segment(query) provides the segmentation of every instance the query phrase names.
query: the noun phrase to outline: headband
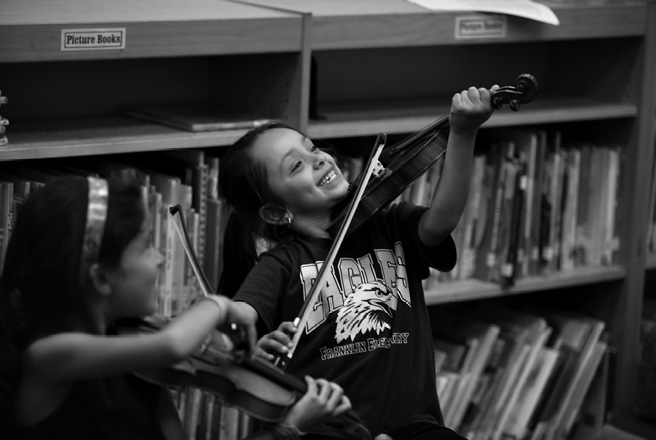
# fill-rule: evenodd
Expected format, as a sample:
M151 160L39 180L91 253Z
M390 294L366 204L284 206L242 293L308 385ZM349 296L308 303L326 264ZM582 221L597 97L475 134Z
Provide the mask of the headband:
M101 247L108 207L108 197L109 193L107 181L105 179L88 176L88 183L89 188L88 195L88 205L81 260L80 274L80 278L83 282L88 273L90 266L96 262Z

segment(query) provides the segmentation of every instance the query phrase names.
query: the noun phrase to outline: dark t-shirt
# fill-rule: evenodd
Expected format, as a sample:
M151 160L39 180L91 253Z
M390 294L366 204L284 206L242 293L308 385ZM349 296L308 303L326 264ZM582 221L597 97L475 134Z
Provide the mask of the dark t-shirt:
M22 440L50 440L55 439L80 440L165 440L157 415L157 409L163 390L160 386L146 382L132 375L118 375L110 377L76 382L60 406L45 419L33 426L21 428ZM40 337L49 334L53 334L67 330L59 325L45 325L45 331L39 332Z
M415 422L423 421L438 424L442 421L436 392L432 335L421 281L429 275L429 265L443 271L452 270L456 259L455 246L450 236L434 248L426 249L421 245L417 233L419 219L426 209L407 204L392 206L372 218L342 244L319 300L312 306L307 325L286 371L301 377L306 374L335 381L343 387L357 412L373 435ZM272 331L283 321L292 321L297 315L333 242L328 239L299 240L280 246L263 255L237 293L234 300L249 302L258 312L263 330Z

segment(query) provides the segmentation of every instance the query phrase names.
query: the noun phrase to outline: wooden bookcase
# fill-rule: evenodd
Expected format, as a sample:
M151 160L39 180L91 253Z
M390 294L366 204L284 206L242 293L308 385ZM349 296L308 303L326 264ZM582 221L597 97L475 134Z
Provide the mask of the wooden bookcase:
M378 133L401 134L417 130L447 112L452 94L469 86L510 85L520 73L532 73L540 84L537 98L518 112L501 109L485 124L484 129L525 126L559 127L567 131L624 146L620 258L618 265L519 279L511 289L473 280L446 285L426 293L431 308L455 302L551 296L606 321L616 353L613 377L614 413L630 412L635 394L635 372L640 352L639 329L646 270L655 266L644 251L653 156L656 145L656 7L651 1L599 1L545 2L559 16L559 27L510 16L505 17L504 35L492 38L458 38L456 24L460 17L482 14L429 12L403 0L320 1L316 0L255 0L244 2L209 0L132 2L120 0L90 6L83 0L49 3L36 0L4 0L0 20L0 90L11 102L0 113L11 121L7 131L9 145L0 148L0 162L150 151L221 147L235 141L244 131L189 133L121 116L123 107L176 101L226 103L239 110L280 118L318 138L368 138ZM61 51L62 29L124 29L125 49Z
M537 98L518 112L498 111L484 127L488 128L530 125L563 126L576 131L589 132L591 139L616 141L625 147L624 174L626 178L620 200L624 220L621 236L621 261L616 267L588 268L550 276L520 279L509 289L473 280L442 286L426 293L429 305L536 293L585 296L576 306L607 321L612 333L611 343L617 351L614 379L614 413L631 412L635 386L635 370L639 353L638 335L646 257L643 246L649 196L645 182L650 182L655 140L654 128L656 49L656 8L643 2L543 2L553 9L560 21L559 27L508 16L506 34L502 38L460 39L455 36L457 19L472 13L431 13L406 2L391 0L364 0L356 2L326 2L307 0L252 0L259 3L312 14L311 38L312 52L316 62L316 110L321 119L307 121L308 132L314 136L335 138L373 135L378 132L403 133L415 131L447 112L451 94L470 85L490 87L490 80L505 86L521 73L532 73L540 84Z
M31 159L228 145L244 131L188 133L123 117L121 111L127 107L171 102L216 103L238 111L265 114L299 126L308 87L303 84L307 68L304 40L304 16L231 2L196 0L182 4L173 1L133 3L126 1L90 5L83 0L74 0L53 4L36 1L9 1L3 2L0 20L0 33L2 40L0 82L11 105L3 110L10 121L11 144L1 150L2 160ZM125 49L79 50L61 51L62 31L88 29L123 29L125 36Z

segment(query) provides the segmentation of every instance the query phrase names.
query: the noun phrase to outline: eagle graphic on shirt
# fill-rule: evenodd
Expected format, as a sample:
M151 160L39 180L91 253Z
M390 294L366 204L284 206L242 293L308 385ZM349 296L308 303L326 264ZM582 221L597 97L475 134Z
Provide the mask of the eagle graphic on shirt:
M373 330L379 335L384 329L390 329L390 325L397 303L397 298L393 291L380 280L361 284L351 293L347 296L344 305L337 312L335 340L339 343L348 339L355 340L356 336Z

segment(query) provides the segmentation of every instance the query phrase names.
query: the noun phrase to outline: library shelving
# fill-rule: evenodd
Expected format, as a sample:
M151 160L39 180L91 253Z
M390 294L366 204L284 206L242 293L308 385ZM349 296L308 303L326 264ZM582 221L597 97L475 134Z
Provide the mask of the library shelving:
M620 214L617 257L610 265L590 266L520 277L509 287L477 279L439 283L427 289L427 302L435 311L461 302L536 302L551 298L559 305L582 311L604 322L615 354L607 394L613 396L610 410L617 414L631 412L635 396L635 374L640 355L639 328L646 274L656 266L645 250L648 225L653 158L656 147L656 5L651 1L625 0L545 1L561 21L557 26L512 16L466 12L429 11L403 0L254 0L238 2L216 0L113 2L64 1L4 0L0 20L0 92L9 99L0 112L11 123L6 127L7 145L0 147L0 175L3 163L43 164L65 158L157 153L166 150L202 150L215 153L244 134L244 130L188 132L125 116L123 110L135 106L175 103L216 104L230 110L282 120L318 138L367 142L380 131L396 137L418 130L447 112L452 94L469 86L511 85L519 74L531 73L540 84L537 98L516 112L501 108L483 127L480 136L520 128L561 131L564 142L584 140L590 144L621 146L621 180L616 209ZM465 19L492 22L497 34L462 35L457 26ZM67 36L84 36L89 31L109 37L107 45L69 42Z

